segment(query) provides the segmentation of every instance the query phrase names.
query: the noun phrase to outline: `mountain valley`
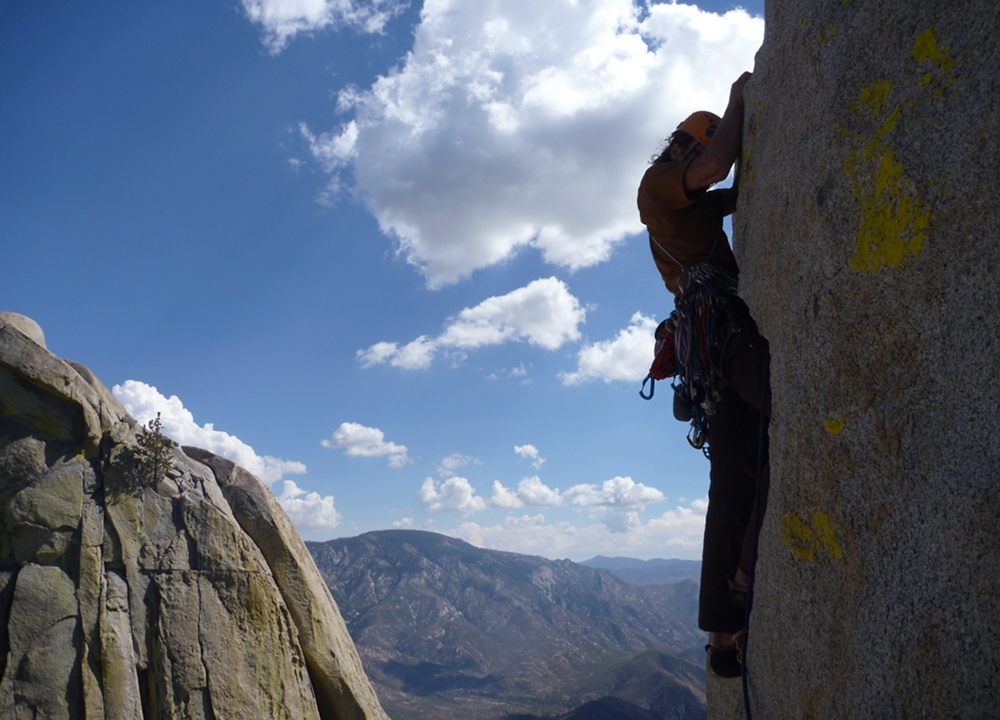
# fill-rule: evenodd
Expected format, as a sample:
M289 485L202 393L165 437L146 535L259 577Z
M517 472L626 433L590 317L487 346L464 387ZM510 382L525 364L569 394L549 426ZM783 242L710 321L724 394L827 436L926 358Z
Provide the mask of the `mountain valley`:
M608 571L571 562L481 549L447 536L415 530L394 530L307 544L344 617L369 676L390 716L416 720L566 718L602 717L606 720L696 718L705 717L703 634L696 626L698 582L690 578L668 585L632 585Z

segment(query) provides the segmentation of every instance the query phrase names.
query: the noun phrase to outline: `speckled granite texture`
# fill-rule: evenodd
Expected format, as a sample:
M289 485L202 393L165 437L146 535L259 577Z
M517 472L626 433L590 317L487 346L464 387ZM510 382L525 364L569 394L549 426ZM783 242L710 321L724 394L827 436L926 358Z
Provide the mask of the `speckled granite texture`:
M754 718L838 718L995 717L1000 710L1000 367L1000 313L997 172L1000 161L1000 5L993 0L895 2L780 0L767 3L765 40L747 91L744 183L734 232L742 270L741 291L773 347L772 497L762 535L749 664ZM710 687L710 718L736 717L726 692L714 704Z

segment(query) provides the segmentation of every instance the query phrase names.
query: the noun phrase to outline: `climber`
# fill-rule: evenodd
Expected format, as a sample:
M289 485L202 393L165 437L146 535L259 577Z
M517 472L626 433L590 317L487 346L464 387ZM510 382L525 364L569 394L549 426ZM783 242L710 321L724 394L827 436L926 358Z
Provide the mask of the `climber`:
M744 302L736 293L739 268L723 228L723 217L735 211L738 197L743 120L743 89L751 73L743 73L732 86L728 105L722 118L705 111L693 113L679 125L641 179L637 199L641 222L647 227L653 258L665 284L675 299L676 341L680 399L689 404L707 443L710 462L709 504L706 517L699 605L699 627L709 633L709 664L715 673L726 678L741 675L741 638L747 626L744 605L751 582L758 532L766 502L769 475L766 426L770 417L769 348ZM735 163L735 174L732 188L709 190L712 185L726 178Z

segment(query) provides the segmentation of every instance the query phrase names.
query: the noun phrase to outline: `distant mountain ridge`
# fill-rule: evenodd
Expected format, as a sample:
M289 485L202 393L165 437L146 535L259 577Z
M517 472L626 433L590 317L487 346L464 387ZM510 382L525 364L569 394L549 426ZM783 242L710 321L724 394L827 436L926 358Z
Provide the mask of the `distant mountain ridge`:
M700 580L701 561L674 559L660 559L642 560L625 557L608 557L599 555L578 564L585 566L606 570L631 583L642 585L670 584L689 579Z
M696 624L698 583L690 579L671 585L642 586L628 583L607 571L575 563L480 549L451 537L415 530L392 530L307 545L342 612L373 684L390 716L418 720L461 718L557 717L603 697L618 697L662 718L704 718L704 667L679 656L704 642Z

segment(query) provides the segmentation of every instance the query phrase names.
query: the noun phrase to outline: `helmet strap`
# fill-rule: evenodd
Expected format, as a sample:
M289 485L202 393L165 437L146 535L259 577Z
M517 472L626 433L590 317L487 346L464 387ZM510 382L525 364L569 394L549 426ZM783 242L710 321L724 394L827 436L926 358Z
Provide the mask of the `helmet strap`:
M693 139L690 145L684 152L682 156L681 161L683 161L687 159L700 148L703 147L697 141Z

